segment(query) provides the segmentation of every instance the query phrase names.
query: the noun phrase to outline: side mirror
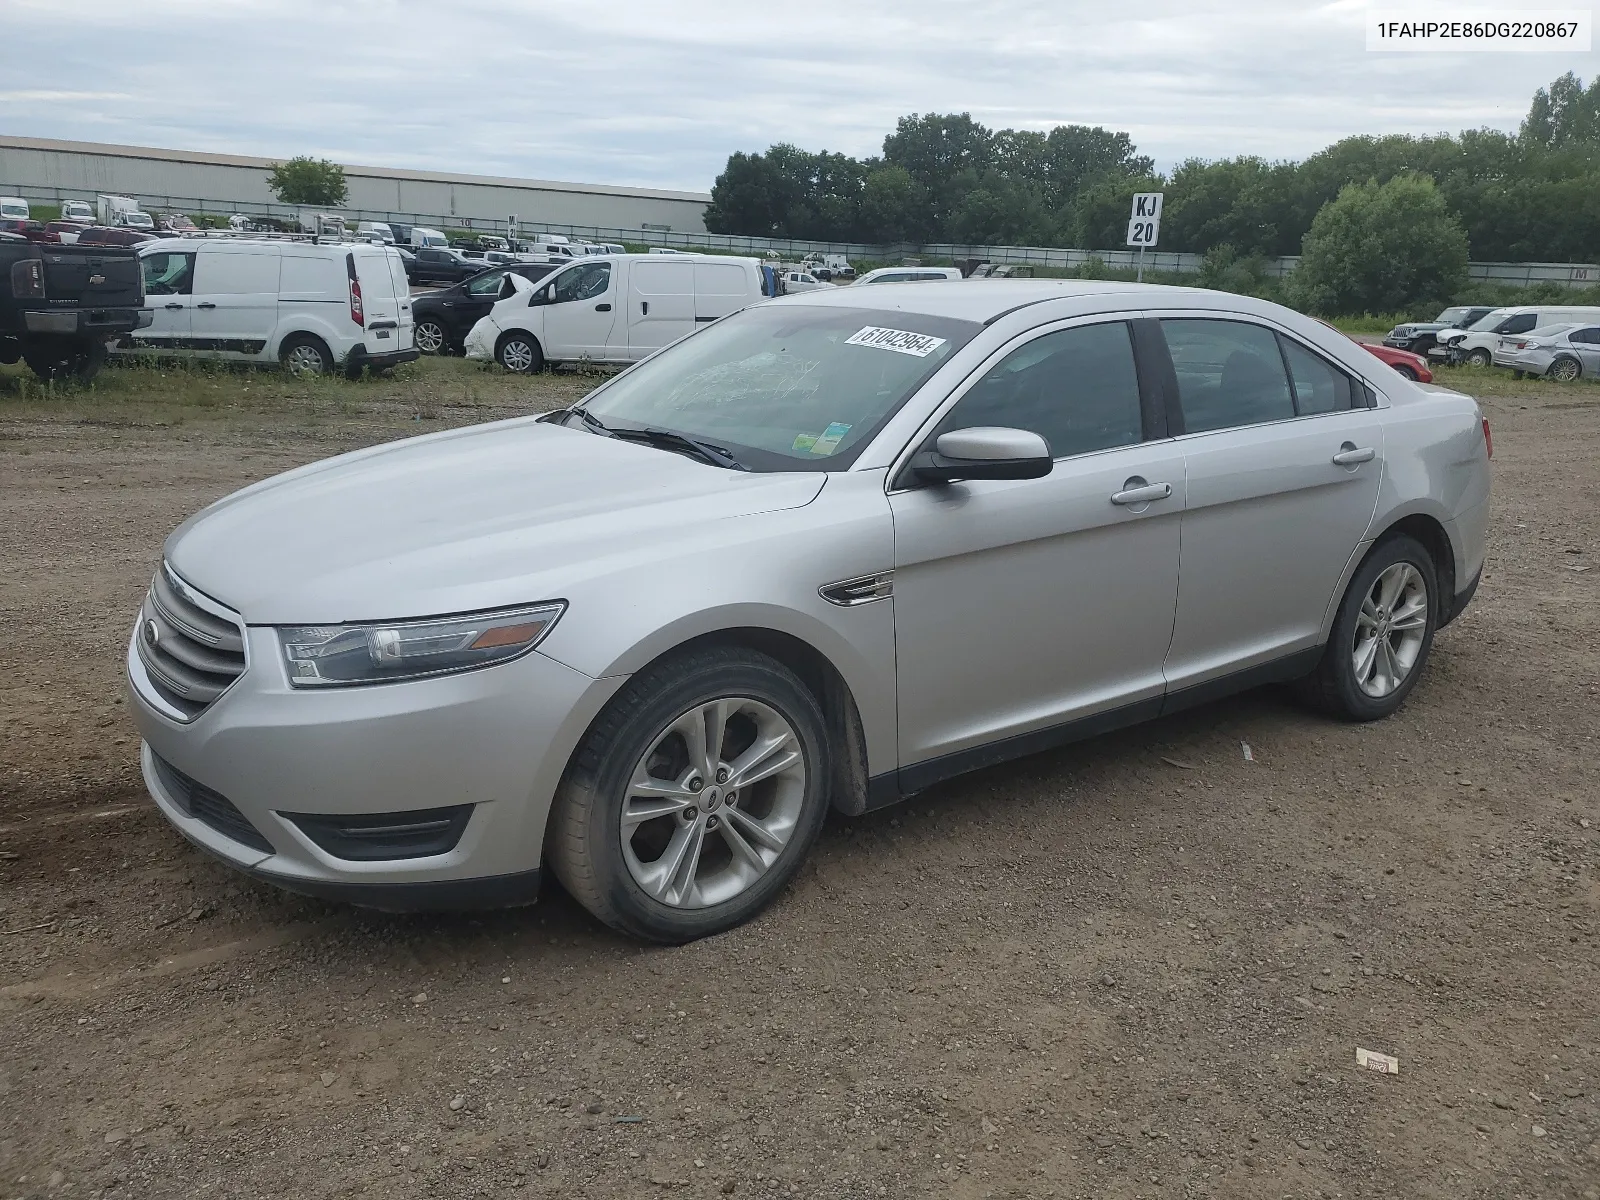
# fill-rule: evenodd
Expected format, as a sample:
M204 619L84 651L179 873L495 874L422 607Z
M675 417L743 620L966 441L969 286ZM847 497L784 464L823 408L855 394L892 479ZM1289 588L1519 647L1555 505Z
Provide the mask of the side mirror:
M933 449L920 452L910 463L910 473L922 483L947 483L959 480L1011 480L1040 478L1051 473L1053 462L1047 442L1038 434L1020 429L999 427L973 427L949 432L938 436Z

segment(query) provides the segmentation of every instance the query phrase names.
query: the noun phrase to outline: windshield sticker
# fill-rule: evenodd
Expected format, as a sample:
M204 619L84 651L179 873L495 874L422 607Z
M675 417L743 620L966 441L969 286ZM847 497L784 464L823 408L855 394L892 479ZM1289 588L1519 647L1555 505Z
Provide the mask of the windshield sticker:
M863 328L845 340L845 344L875 347L921 358L926 357L945 344L946 339L909 331L870 326Z
M812 451L818 439L816 435L802 434L796 436L792 444L792 449L798 452L808 452Z
M818 455L825 455L833 453L852 426L846 423L832 422L827 427L811 448L811 453Z

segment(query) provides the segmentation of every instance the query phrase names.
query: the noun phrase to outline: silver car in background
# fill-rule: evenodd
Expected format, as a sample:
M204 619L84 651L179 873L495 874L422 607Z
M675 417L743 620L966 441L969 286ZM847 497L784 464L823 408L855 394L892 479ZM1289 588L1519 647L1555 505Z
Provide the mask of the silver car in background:
M1494 365L1512 369L1520 378L1528 374L1569 382L1583 377L1600 379L1600 325L1592 323L1568 322L1546 326L1522 335L1501 337L1493 356Z
M886 806L950 777L1272 681L1289 681L1322 710L1363 721L1394 713L1423 672L1434 633L1467 605L1482 569L1490 487L1488 426L1471 397L1406 382L1345 337L1287 309L1238 295L1110 282L987 281L833 289L771 301L724 318L605 382L574 408L359 450L255 484L197 514L171 535L126 655L148 787L163 812L195 844L256 877L303 892L396 910L524 903L535 899L542 863L598 918L637 937L675 943L727 928L759 911L793 876L831 807L852 815Z

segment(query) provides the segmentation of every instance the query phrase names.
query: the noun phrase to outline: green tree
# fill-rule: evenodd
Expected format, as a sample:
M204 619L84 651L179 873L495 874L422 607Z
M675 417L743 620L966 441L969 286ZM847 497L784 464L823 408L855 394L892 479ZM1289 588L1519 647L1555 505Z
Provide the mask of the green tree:
M268 175L268 184L281 203L324 207L342 205L347 198L348 190L343 168L338 164L325 159L314 159L308 156L301 156L274 165Z
M1600 76L1596 77L1587 89L1574 73L1568 72L1553 82L1548 89L1541 88L1536 92L1521 130L1521 138L1528 143L1551 149L1556 149L1574 142L1595 140L1600 134Z
M1306 310L1324 315L1383 313L1443 306L1467 283L1467 236L1430 177L1405 174L1380 184L1375 180L1347 186L1317 214L1304 241L1302 260L1290 283L1292 297Z
M903 166L879 166L866 176L861 203L858 232L865 242L892 243L920 240L920 232L913 224L917 214L925 210L925 201L920 187Z

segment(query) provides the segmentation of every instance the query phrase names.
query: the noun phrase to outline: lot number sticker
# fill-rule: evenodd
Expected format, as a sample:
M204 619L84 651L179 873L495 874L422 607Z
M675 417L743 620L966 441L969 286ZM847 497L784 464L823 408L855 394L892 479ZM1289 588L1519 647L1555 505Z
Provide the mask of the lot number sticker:
M945 343L946 339L913 332L879 327L865 327L846 339L845 344L875 347L924 359Z

